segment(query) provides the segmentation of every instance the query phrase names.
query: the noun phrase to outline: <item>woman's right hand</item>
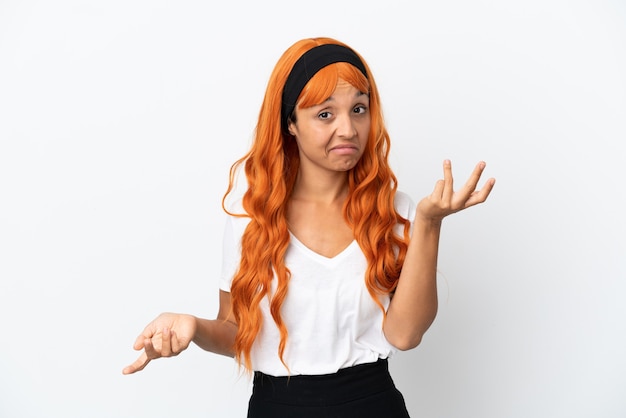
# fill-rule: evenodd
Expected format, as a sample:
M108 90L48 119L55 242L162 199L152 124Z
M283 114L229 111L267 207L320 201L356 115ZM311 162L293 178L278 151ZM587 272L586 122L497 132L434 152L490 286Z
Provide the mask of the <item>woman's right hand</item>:
M138 336L133 347L136 351L144 350L136 361L122 370L123 374L131 374L143 370L150 361L162 357L170 357L175 356L187 348L194 337L196 332L197 322L194 316L185 314L167 313L162 313L154 320L146 326L141 335Z

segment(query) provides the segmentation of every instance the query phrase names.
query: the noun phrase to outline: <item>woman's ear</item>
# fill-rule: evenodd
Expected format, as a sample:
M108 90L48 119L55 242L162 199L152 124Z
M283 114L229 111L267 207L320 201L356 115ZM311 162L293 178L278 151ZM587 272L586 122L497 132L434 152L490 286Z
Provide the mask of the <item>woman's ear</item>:
M293 121L289 121L288 124L288 131L291 135L295 137L296 136L295 134L294 127L294 123Z

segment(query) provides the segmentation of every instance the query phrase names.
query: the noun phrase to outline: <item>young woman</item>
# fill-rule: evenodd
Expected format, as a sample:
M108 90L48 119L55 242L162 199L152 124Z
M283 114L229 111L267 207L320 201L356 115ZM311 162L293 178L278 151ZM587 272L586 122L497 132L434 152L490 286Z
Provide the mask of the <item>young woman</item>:
M443 179L437 182L432 193L415 204L407 195L397 190L396 178L388 164L390 140L383 122L378 91L370 70L360 55L344 44L326 37L296 41L280 58L270 78L250 151L233 165L225 200L231 194L238 167L243 166L249 187L242 198L223 208L230 215L225 229L219 312L214 321L183 314L163 313L148 325L134 343L135 350L143 350L139 358L122 372L129 374L143 369L152 359L177 355L192 342L208 351L233 357L254 376L248 417L408 417L404 402L388 372L387 361L396 351L416 348L437 313L436 267L441 223L445 216L486 201L496 181L489 178L481 189L476 189L485 165L480 161L463 187L455 193L450 161L443 162Z

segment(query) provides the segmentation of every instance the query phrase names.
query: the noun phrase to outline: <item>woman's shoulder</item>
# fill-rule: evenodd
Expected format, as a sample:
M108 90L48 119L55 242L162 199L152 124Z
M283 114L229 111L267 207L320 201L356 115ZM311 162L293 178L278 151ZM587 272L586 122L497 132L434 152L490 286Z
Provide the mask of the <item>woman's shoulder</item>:
M235 196L233 197L228 199L224 201L224 208L225 208L227 212L234 214L241 214L245 213L243 206L243 197L241 196Z
M250 221L250 218L247 214L243 206L243 200L240 196L224 203L224 207L227 216L226 218L227 228L230 228L232 233L236 235L241 236Z

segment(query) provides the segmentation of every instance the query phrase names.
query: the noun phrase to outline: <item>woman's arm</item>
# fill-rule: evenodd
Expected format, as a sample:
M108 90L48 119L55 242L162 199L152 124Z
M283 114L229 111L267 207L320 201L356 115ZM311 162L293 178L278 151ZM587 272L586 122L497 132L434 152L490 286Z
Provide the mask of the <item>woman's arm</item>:
M397 287L387 312L383 330L388 341L400 350L407 350L418 346L423 336L434 320L438 308L436 278L437 262L441 224L444 217L485 201L489 195L495 183L493 178L488 180L482 189L476 190L477 185L485 166L484 162L479 163L461 190L454 192L451 162L447 160L444 163L444 179L438 181L431 195L421 200L417 206L412 236Z
M436 276L438 249L441 223L430 223L419 220L414 223L414 229L398 284L388 309L383 329L386 337L389 342L400 350L406 350L416 347L421 341L422 337L434 320L438 307Z
M214 353L232 357L234 356L233 347L237 330L237 325L231 315L231 296L229 292L220 290L220 304L217 319L213 320L201 319L197 318L197 327L193 342L201 348Z

